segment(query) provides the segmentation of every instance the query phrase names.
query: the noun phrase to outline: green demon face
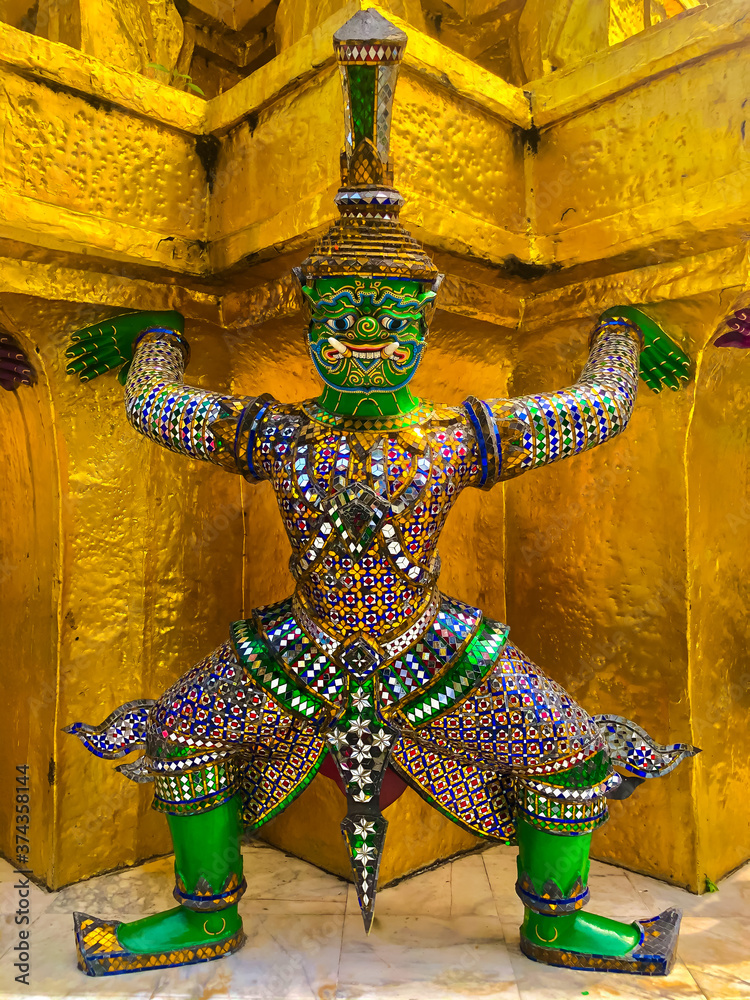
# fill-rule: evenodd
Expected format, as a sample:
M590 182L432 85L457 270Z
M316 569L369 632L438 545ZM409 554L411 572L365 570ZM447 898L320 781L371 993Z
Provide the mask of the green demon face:
M412 378L421 359L436 290L426 290L419 282L352 276L316 279L312 288L303 284L303 291L311 311L308 339L310 352L316 369L327 386L345 393L369 394L395 391L405 386Z

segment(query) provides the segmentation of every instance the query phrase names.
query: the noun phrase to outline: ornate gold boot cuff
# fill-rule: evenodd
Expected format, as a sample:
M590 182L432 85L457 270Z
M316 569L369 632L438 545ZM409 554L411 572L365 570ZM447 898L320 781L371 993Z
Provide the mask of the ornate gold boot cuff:
M244 878L240 881L237 875L233 873L226 881L220 893L214 893L211 886L204 877L200 878L192 892L187 890L181 878L177 878L173 894L178 903L193 911L204 912L213 912L222 910L239 902L246 890L247 884Z
M588 901L590 895L588 887L583 885L580 877L568 895L564 895L557 885L550 879L545 883L541 894L537 893L530 877L527 873L523 873L515 884L516 892L526 907L539 914L557 916L573 913L581 909Z

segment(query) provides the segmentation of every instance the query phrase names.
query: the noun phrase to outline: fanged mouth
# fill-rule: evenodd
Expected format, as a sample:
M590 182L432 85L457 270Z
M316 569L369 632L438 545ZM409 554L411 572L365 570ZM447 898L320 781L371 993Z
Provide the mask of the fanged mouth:
M372 342L343 342L333 337L328 337L328 343L333 351L342 356L365 360L372 360L374 356L379 355L383 358L392 357L399 348L398 341Z

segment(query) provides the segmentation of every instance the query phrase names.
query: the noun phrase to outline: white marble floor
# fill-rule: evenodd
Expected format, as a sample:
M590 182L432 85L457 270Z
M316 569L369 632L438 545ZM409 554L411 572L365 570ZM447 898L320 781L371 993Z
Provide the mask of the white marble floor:
M97 979L87 978L76 969L71 912L76 910L128 920L171 905L171 858L161 859L130 870L93 879L53 894L32 888L30 933L31 969L29 987L15 982L14 946L19 941L13 916L18 898L11 867L0 860L0 998L159 998L305 1000L524 1000L683 998L750 1000L750 865L721 882L718 893L697 897L654 880L594 862L591 876L592 908L606 915L630 919L653 915L672 904L684 911L678 964L667 979L569 972L534 964L521 955L517 944L521 906L513 891L515 851L497 847L414 877L379 894L376 920L369 938L364 933L353 889L345 883L261 843L246 848L247 893L241 905L248 942L240 953L205 965Z

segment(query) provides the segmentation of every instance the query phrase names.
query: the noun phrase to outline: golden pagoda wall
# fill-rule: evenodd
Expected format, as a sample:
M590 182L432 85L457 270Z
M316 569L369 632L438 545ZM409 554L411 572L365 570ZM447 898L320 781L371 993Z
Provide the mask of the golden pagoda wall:
M696 380L679 394L642 392L629 433L605 448L494 490L463 496L442 543L443 588L510 622L513 639L592 710L628 714L662 740L687 739L705 748L702 757L613 807L613 820L596 839L598 855L700 889L749 856L746 759L748 678L744 660L750 518L747 502L748 369L743 354L709 346L720 321L747 295L746 192L740 104L748 85L749 16L740 0L726 0L526 86L525 93L410 27L394 133L397 178L409 201L403 218L433 250L447 277L418 389L444 400L548 389L571 381L584 361L587 330L602 307L640 301L696 361ZM40 375L35 388L0 394L0 420L12 443L0 527L0 602L10 613L6 639L13 667L0 675L2 725L14 756L0 764L0 852L12 854L11 767L27 760L33 772L33 872L52 887L167 850L166 825L148 809L150 790L127 782L60 731L74 719L98 721L128 698L155 697L200 656L225 639L229 621L288 592L287 546L270 491L148 446L126 424L119 385L110 374L84 386L64 374L63 348L74 329L125 308L180 308L193 348L190 378L202 385L293 399L314 392L289 270L333 215L332 196L338 182L340 100L330 50L330 34L357 6L352 4L227 92L207 102L64 46L0 25L0 69L5 85L0 233L0 324L20 337ZM423 856L405 856L402 843L383 869L397 874L459 848L436 820ZM299 844L305 822L292 812L267 834L286 847ZM335 794L320 778L314 811L335 834ZM390 807L391 832L403 828L417 806L406 796ZM320 860L335 869L334 839L320 840Z
M742 863L748 856L747 832L750 825L750 804L747 793L748 704L750 699L750 671L748 662L746 609L750 576L745 562L750 546L750 425L747 418L750 387L737 350L716 352L707 347L699 358L694 405L685 447L688 512L686 533L688 549L688 644L691 660L692 720L695 742L704 748L695 776L696 829L695 836L700 876L704 869L713 880ZM704 315L713 307L717 312L726 308L728 296L721 294L703 307ZM692 320L693 309L684 309L681 320Z
M506 486L507 586L508 616L515 641L590 710L627 716L663 743L685 741L703 745L693 725L698 711L690 676L696 665L689 643L688 574L688 471L684 457L695 402L692 384L684 392L653 395L642 387L628 432L602 449L536 473ZM646 783L626 802L611 802L613 821L595 835L594 854L643 871L657 873L697 888L700 864L712 866L701 873L716 879L719 855L698 860L695 838L696 808L695 774L704 760L657 782ZM521 351L513 367L512 394L526 393L546 384L570 384L580 363L580 353L569 348L582 342L588 323L562 324L543 333ZM681 331L679 303L659 310L659 318L672 335ZM708 317L709 323L717 323L715 301Z
M729 26L724 21L722 5L657 28L588 60L585 65L560 71L532 84L534 120L542 131L533 169L536 229L547 238L539 244L542 255L565 267L628 255L629 264L684 257L741 240L750 216L746 193L747 175L744 127L747 87L750 76L750 17L737 6L737 20ZM665 53L664 40L671 41L671 50ZM731 46L731 53L720 50L722 45ZM711 51L706 49L710 31Z

